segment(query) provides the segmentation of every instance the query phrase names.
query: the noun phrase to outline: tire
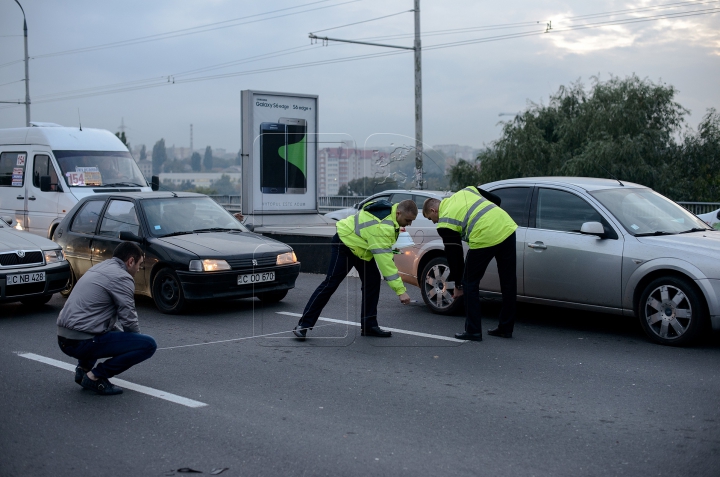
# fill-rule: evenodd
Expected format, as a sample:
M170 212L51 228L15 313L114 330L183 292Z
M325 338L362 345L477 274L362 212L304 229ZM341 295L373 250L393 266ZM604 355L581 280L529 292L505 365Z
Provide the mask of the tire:
M182 287L176 273L169 268L164 268L157 273L152 284L152 297L156 306L162 314L178 314L182 312L187 305Z
M49 295L44 295L36 297L24 299L20 300L23 305L30 307L39 307L44 305L49 302L53 295L54 294L47 294Z
M280 301L285 298L289 290L284 290L268 292L261 293L257 295L258 299L265 303L276 303Z
M463 304L462 300L453 300L452 296L454 289L454 283L445 281L449 273L449 269L447 261L445 257L436 257L428 262L425 266L418 280L420 287L422 297L425 303L431 311L436 314L447 315L457 314L462 308Z
M64 298L68 298L71 293L76 282L76 277L72 268L72 266L70 266L70 275L65 289L61 290L60 293Z
M659 344L677 346L687 345L695 340L708 322L704 300L701 294L692 286L688 280L676 277L668 276L656 279L647 285L642 294L638 306L638 315L643 329L651 341Z

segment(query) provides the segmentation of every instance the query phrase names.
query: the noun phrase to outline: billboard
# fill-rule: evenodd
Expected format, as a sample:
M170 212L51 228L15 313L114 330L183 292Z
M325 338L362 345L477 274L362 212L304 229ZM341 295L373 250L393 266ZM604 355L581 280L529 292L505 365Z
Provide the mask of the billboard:
M244 90L241 94L243 174L242 213L258 215L266 214L317 213L317 156L318 96L285 93Z

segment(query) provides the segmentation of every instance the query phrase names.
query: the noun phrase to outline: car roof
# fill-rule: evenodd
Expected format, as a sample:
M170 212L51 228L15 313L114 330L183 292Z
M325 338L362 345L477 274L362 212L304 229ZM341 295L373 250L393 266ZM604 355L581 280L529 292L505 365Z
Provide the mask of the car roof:
M414 189L410 190L402 189L389 189L374 194L370 197L381 195L397 193L403 193L414 194L427 195L434 196L443 197L453 194L449 191L427 190L418 190Z
M109 192L105 193L100 193L91 195L84 198L89 200L98 199L104 199L111 196L114 197L125 197L133 199L150 199L173 198L202 197L209 197L204 194L189 192L168 192L164 191L132 192Z
M532 177L509 179L484 184L480 187L486 188L490 188L502 185L565 185L574 186L588 191L625 188L648 188L645 186L630 182L611 179L584 177L556 176L548 177Z

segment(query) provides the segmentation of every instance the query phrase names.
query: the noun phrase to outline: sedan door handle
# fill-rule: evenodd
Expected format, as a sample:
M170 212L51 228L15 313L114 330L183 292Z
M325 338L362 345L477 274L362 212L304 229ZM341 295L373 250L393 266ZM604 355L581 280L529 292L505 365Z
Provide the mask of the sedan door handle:
M17 196L16 199L21 200L25 199L24 198L24 196Z
M544 245L543 242L538 242L540 241L533 243L529 243L528 246L529 247L533 249L538 249L543 250L547 249L547 246Z
M32 196L28 197L28 200L36 200L36 197Z

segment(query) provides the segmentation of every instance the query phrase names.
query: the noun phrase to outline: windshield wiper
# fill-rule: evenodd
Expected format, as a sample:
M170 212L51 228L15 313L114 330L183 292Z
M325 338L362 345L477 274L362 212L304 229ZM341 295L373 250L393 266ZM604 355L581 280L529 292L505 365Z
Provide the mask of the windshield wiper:
M213 227L213 228L196 229L192 231L193 233L212 232L221 232L237 230L238 229L236 229Z
M690 233L694 232L707 231L710 229L702 228L691 228L691 229L684 231L678 233L681 234Z
M112 183L104 184L99 187L110 187L127 186L131 186L144 187L140 184L139 184L131 182L118 182L116 183Z
M659 231L655 231L655 232L636 234L635 233L635 237L655 236L668 235L672 235L676 234L675 232Z
M179 232L175 232L159 236L159 238L163 238L168 237L195 233L192 231L177 231Z

